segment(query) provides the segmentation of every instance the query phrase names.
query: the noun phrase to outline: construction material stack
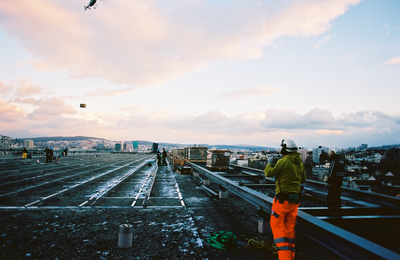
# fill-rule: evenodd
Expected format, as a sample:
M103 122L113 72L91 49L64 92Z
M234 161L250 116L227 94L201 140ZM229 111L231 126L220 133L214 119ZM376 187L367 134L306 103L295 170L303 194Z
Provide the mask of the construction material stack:
M229 169L230 161L230 151L226 150L209 150L208 153L207 158L206 167L211 170L219 170L219 171L223 170L227 170Z

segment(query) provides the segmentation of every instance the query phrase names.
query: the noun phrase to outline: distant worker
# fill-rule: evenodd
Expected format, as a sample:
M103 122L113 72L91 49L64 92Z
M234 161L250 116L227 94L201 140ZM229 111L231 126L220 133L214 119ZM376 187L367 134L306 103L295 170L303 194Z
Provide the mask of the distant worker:
M67 156L68 152L68 148L65 148L64 151L64 156Z
M52 162L53 156L54 154L52 148L47 147L45 150L46 159L46 163L48 163Z
M329 208L336 209L341 209L341 188L345 169L343 160L340 154L340 148L332 148L329 152L330 157L329 158L330 165L327 184L328 188L327 205Z
M167 166L166 157L167 159L167 153L165 149L166 148L163 148L162 159L162 166Z
M27 158L29 151L28 152L27 148L24 148L22 152L22 157L23 159L27 159Z
M61 161L60 160L63 155L63 152L60 152L58 156L57 157L57 161Z
M46 163L48 163L48 159L49 147L46 147L45 151L44 149L44 153L46 158Z
M160 151L158 149L157 151L157 165L160 166L162 165L162 161L160 160L162 160L162 156Z
M270 223L274 238L274 242L278 248L278 255L280 260L293 260L295 256L295 226L301 197L301 193L304 188L303 184L306 180L306 175L302 161L298 152L298 147L295 141L291 139L283 139L281 145L282 147L281 152L284 158L277 160L274 158L268 158L268 163L264 171L266 177L275 177L276 183L275 197L273 201Z

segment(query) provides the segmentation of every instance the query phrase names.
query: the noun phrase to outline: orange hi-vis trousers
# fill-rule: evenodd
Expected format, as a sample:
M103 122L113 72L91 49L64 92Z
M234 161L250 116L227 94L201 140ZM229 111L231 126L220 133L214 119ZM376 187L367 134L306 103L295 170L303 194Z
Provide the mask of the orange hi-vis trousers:
M290 203L286 200L281 204L275 196L273 203L270 223L274 238L274 242L278 248L279 260L293 260L295 256L295 227L299 204Z

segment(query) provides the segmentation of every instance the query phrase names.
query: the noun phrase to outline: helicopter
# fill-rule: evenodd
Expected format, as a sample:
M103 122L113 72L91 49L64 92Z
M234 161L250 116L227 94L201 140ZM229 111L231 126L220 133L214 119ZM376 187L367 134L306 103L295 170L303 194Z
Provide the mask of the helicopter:
M95 5L97 1L98 0L90 0L89 4L86 6L84 6L84 10L91 9L90 7L91 7L94 6L94 9L97 7L93 5Z
M92 9L91 8L93 5L95 10L97 6L98 5L95 5L97 1L98 0L90 0L88 5L86 6L84 6L84 10L88 9ZM99 0L103 2L107 2L108 1Z

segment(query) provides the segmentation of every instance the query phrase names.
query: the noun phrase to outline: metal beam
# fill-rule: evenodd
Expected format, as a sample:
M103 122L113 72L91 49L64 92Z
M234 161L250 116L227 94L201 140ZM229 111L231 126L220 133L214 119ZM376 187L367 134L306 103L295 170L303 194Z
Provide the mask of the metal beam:
M346 187L342 186L341 193L342 197L350 197L355 200L365 201L370 203L397 210L400 210L400 198L370 192L353 189ZM311 180L307 180L306 186L314 189L318 191L327 192L326 185L326 183Z
M255 191L249 188L244 186L240 186L237 182L235 182L208 170L193 163L188 162L193 168L202 173L206 175L206 177L237 195L255 205L268 212L270 212L272 206L273 198L269 197L264 194Z
M314 240L337 254L342 257L342 259L354 260L363 259L400 259L400 255L392 251L372 242L326 222L310 215L300 210L298 212L297 225L304 233Z
M350 197L356 200L365 201L374 204L382 206L392 208L390 209L400 210L400 198L370 192L353 189L343 186L341 192L341 193L344 198L345 196ZM318 191L323 191L321 192L327 193L326 184L325 182L321 182L312 180L306 180L306 189L308 187L313 188ZM239 169L250 172L259 174L260 176L264 176L264 171L259 169L252 168L243 166L233 165L231 163L230 167L237 169ZM273 181L273 178L265 178L268 180Z

